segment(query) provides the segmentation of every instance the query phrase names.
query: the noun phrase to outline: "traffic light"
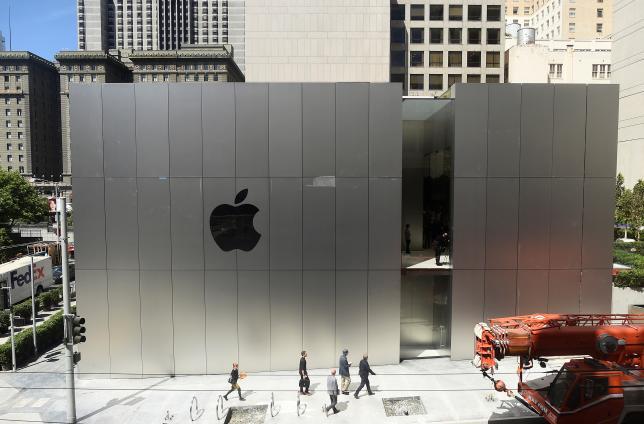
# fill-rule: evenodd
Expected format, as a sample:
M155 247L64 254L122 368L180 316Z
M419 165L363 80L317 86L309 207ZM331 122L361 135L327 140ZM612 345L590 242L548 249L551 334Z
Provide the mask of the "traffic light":
M86 338L84 334L86 332L86 328L82 325L85 324L85 319L82 317L74 316L72 320L72 342L75 344L86 342Z

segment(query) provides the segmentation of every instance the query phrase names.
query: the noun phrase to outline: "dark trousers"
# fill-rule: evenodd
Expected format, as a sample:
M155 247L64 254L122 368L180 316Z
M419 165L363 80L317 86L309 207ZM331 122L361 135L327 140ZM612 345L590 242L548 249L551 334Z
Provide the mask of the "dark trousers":
M327 412L332 409L335 412L333 413L337 413L339 412L336 407L337 403L337 395L333 395L331 394L329 395L331 403L326 409L326 413Z
M406 240L405 242L406 246L406 250L405 253L410 254L410 246L411 240Z
M437 247L436 250L436 255L435 262L436 260L436 265L441 265L440 258L442 251L443 251L441 247Z
M306 377L301 377L299 384L300 392L303 393L308 393L309 391L310 384L310 380L307 375Z
M361 377L361 381L355 393L356 397L365 385L366 385L367 391L368 393L372 393L370 386L369 379L368 377Z
M237 390L239 398L239 399L243 399L242 398L241 390L239 385L235 383L231 385L231 389L228 391L224 397L226 397L234 391Z

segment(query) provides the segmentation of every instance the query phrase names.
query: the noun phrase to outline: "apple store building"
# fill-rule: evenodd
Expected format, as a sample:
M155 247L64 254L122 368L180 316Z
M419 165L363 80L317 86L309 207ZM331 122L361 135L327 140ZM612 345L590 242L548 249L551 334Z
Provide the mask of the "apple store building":
M617 85L458 84L442 99L402 98L400 83L160 83L72 85L70 91L77 310L87 321L87 342L81 345L81 372L107 374L196 374L228 372L233 361L248 371L293 370L303 349L309 351L309 369L334 366L343 347L357 355L368 352L372 364L396 364L402 359L433 356L472 357L474 324L487 318L536 312L610 312L610 284L617 122Z

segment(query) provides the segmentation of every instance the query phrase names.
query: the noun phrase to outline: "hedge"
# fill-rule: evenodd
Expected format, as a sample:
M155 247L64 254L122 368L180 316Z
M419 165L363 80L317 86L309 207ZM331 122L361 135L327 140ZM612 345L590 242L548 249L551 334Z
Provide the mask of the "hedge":
M633 269L620 271L617 275L613 277L613 282L616 287L625 288L631 288L635 290L644 290L644 242L633 242L629 243L619 242L615 242L614 249L613 259L615 263L626 265Z
M8 312L0 310L0 334L3 334L8 332L9 331L10 323L10 316Z
M616 287L625 288L627 287L632 289L639 290L644 290L644 269L632 269L622 271L617 275L613 277L613 282Z
M36 328L36 332L38 348L40 352L44 352L62 343L63 339L63 312L59 311L53 315L46 321ZM35 355L33 343L32 328L24 329L15 336L16 354L16 358L17 366L21 366L33 359ZM11 369L12 365L11 340L9 340L0 346L0 366L6 369Z

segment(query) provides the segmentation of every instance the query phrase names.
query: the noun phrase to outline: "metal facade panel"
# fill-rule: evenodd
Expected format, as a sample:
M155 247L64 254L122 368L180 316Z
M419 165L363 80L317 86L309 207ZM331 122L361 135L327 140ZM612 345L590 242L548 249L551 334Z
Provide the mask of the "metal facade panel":
M368 276L368 350L370 362L381 364L398 364L400 360L400 323L401 275L399 270L393 271L369 271Z
M171 198L171 218L172 270L204 270L204 259L203 240L205 236L203 227L202 182L201 178L170 178Z
M137 176L143 177L169 176L169 158L168 93L168 84L135 84L136 146Z
M519 230L518 269L548 269L549 265L551 190L551 180L547 178L522 178L520 182L519 197Z
M455 178L453 185L453 216L452 239L452 260L454 269L483 269L485 262L485 235L486 215L485 211L486 193L486 180L482 178Z
M336 303L335 320L336 326L335 330L336 338L335 342L337 357L345 347L350 350L350 360L356 365L368 348L368 288L367 271L336 271Z
M204 270L172 270L173 317L175 372L179 374L203 374L207 371L206 362L205 299Z
M548 313L553 313L572 314L579 313L580 307L581 270L577 269L558 270L552 269L549 272L549 276L547 292L548 292Z
M519 198L519 178L488 178L486 190L486 210L485 265L487 269L517 269L518 220Z
M553 141L553 118L554 84L523 84L522 88L521 124L520 171L520 176L535 177L546 177L551 175L552 169Z
M585 178L584 183L584 198L582 268L594 268L611 269L613 256L612 250L615 198L615 176L608 178Z
M615 84L599 85L587 85L586 155L585 160L585 176L590 177L607 177L614 178L616 173L617 141L619 86Z
M172 282L170 270L141 270L139 275L141 304L141 328L142 370L143 374L174 374L173 317Z
M513 84L492 84L488 86L489 101L487 137L487 175L495 177L515 177L519 175L519 166L521 131L521 86Z
M108 295L110 338L110 370L112 374L124 373L142 374L141 316L139 277L139 270L107 270L108 281Z
M207 373L229 373L233 362L237 362L239 358L237 330L238 330L238 320L237 273L233 271L205 271L206 335ZM242 301L242 309L245 306Z
M369 177L402 177L402 116L401 86L397 84L369 84Z
M556 84L554 90L554 102L553 157L552 174L555 176L580 177L584 176L584 153L586 141L586 85L580 85Z
M300 84L271 83L269 87L269 173L271 177L302 177L302 88Z
M236 177L269 177L268 138L268 85L261 83L234 83L236 99L235 105L236 115Z
M369 167L369 83L337 83L335 97L336 101L335 108L336 136L335 155L335 176L340 177L368 177Z
M302 271L274 271L270 271L270 370L293 370L298 363L297 355L303 349L302 336L303 301L302 296Z
M485 298L484 287L484 270L466 270L454 269L452 275L452 309L451 328L451 360L471 359L474 346L474 340L473 331L474 325L483 320L484 316L484 304L481 300Z
M202 177L203 148L202 134L201 97L201 84L171 83L169 87L169 129L170 163L170 176L175 177Z
M108 302L107 273L105 269L91 270L77 269L75 274L77 302L77 314L85 318L88 342L80 344L78 348L82 355L82 360L79 364L80 372L105 373L110 373L110 336Z
M335 271L302 271L303 291L303 324L303 334L302 338L303 348L311 353L308 362L309 369L337 366L337 357L340 353L335 350L335 323L336 315L335 292Z
M270 220L270 270L297 270L302 268L302 178L271 178L270 183L270 203L271 207Z
M302 166L303 176L310 177L335 175L335 140L336 136L335 105L335 84L324 84L308 83L302 85L302 128L303 132L302 147Z
M203 177L233 177L235 173L235 140L236 136L235 127L235 89L234 84L202 84L202 105L203 147Z
M210 226L210 222L212 215L217 207L224 204L233 205L236 193L235 182L234 178L204 178L203 183L203 215L204 237L204 254L205 268L213 270L236 270L237 250L223 251L217 244Z
M107 252L107 269L138 270L139 266L138 247L138 239L137 184L135 178L111 178L105 177L105 210L106 222L105 229Z
M517 314L522 315L538 313L544 313L548 311L548 278L549 270L517 270Z
M486 321L492 318L511 316L516 315L517 291L517 270L496 270L488 269L485 271L484 284L484 318Z
M106 268L105 212L104 179L100 178L87 178L73 177L74 209L74 216L75 246L76 269L99 270Z
M270 369L270 308L269 271L238 271L238 299L240 299L238 313L239 364L241 369L247 371L265 371ZM297 358L297 352L292 354Z
M171 249L170 217L170 181L166 178L138 178L137 183L138 211L138 227L139 249L138 256L139 268L143 270L171 270Z
M582 229L583 209L583 178L554 178L551 183L552 195L550 225L550 268L555 269L566 269L570 268L579 269L581 265Z
M137 173L137 151L135 141L135 111L134 84L104 84L102 87L103 117L102 121L103 125L104 171L106 177L135 177Z
M255 230L261 235L255 247L249 251L237 250L237 269L242 270L264 270L269 269L270 224L269 178L236 178L236 193L248 188L248 193L246 198L240 205L248 204L253 205L259 210L256 214L253 221Z
M399 270L401 266L400 250L401 242L401 178L370 178L369 183L369 269L394 269Z
M72 154L72 158L74 165L73 173L74 179L84 177L100 177L104 176L103 150L101 84L70 84L70 134Z
M335 214L336 218L335 241L336 269L359 270L368 268L369 232L369 223L366 218L369 214L369 187L367 178L336 178L336 207Z
M455 178L462 177L483 177L487 175L487 143L488 121L488 84L464 84L457 86L455 104L454 121L454 167L453 174Z
M335 183L329 185L327 179L313 178L303 178L303 215L302 219L303 231L302 253L303 257L302 264L303 269L323 270L335 268L335 234L336 230L335 217Z
M587 314L591 313L606 314L611 312L612 287L611 268L605 269L582 269L581 288L580 313Z

